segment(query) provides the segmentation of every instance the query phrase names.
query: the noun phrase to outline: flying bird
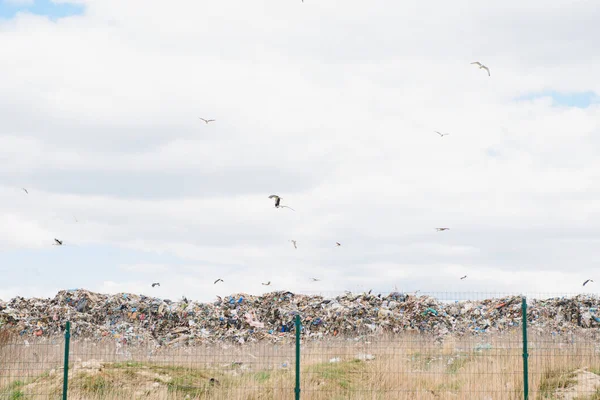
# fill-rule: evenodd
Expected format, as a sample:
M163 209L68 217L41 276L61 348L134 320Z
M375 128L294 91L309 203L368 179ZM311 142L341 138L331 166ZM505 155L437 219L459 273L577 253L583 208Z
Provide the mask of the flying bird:
M463 280L463 279L467 278L467 275L464 276L459 279Z
M207 124L211 122L213 122L216 120L212 119L207 119L209 120L200 117L198 118L206 123L204 124Z
M275 195L270 195L269 197L270 199L274 199L275 203L275 207L279 207L281 199L279 196Z
M583 287L584 286L589 282L595 282L593 280L589 279L587 280L583 283Z
M314 282L320 281L320 279L314 278L314 277L310 279Z
M266 283L260 283L265 286L270 286L271 284L271 282L269 281Z
M23 191L27 194L28 194L28 192L26 188L22 188Z
M444 134L438 131L435 131L436 133L442 137L450 134L447 134L449 133Z
M294 211L296 211L290 207L286 206L284 206L280 204L282 199L280 196L276 195L271 195L267 198L274 199L275 203L275 208L288 208Z
M290 243L291 241L295 249L297 249L297 241L295 240L290 240Z
M225 282L220 278L218 279L215 281L214 280L214 284L218 283L220 281L221 282Z
M339 247L341 246L341 243L337 242L336 241L336 246Z
M434 228L438 231L443 231L448 230L451 228Z
M490 71L488 67L484 65L479 62L473 62L470 64L475 64L479 66L479 69L485 69L488 73L489 76L491 76Z
M152 283L151 287L152 285L152 287L159 286L160 286L160 283Z
M55 238L54 241L55 241L54 245L63 245L63 241L60 240Z

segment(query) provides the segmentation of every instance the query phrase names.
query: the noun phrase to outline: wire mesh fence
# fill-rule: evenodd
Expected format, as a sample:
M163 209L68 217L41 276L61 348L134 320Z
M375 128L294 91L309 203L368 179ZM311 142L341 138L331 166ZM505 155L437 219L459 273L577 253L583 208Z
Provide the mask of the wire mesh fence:
M309 399L487 399L523 399L523 355L521 323L522 319L520 298L501 294L417 293L407 296L397 292L396 296L385 296L386 300L358 295L350 296L348 300L355 303L356 316L346 323L353 324L354 334L343 337L334 334L333 339L310 342L310 338L302 347L302 393ZM504 312L503 307L496 307L517 299L518 313L500 322L497 317ZM476 301L464 304L467 299Z
M62 336L45 337L33 332L4 333L0 341L0 399L63 399L64 351L68 342L68 399L295 399L559 399L588 400L600 399L600 317L595 315L600 302L596 296L533 296L527 299L526 325L523 321L521 296L500 294L429 293L382 295L350 294L299 304L297 310L280 318L289 319L285 332L265 328L262 340L244 343L191 341L182 328L180 337L166 345L132 345L121 334L97 340L75 336L68 341ZM293 319L297 314L300 320L299 348L295 344ZM298 349L300 353L300 370L295 369ZM340 312L342 305L352 312Z
M523 399L522 351L519 336L511 335L495 337L485 341L459 338L439 343L433 338L428 338L421 335L401 335L371 340L366 339L330 341L303 348L302 394L310 399L352 398L357 399L451 399Z
M6 331L0 331L0 399L8 399L12 400L38 398L42 399L60 398L62 394L63 380L63 360L65 340L61 336L50 338L37 337L35 333L31 336L22 336L17 333Z
M287 345L268 344L250 344L243 346L203 346L168 348L133 348L117 343L98 345L87 342L81 343L75 342L72 353L73 365L69 378L69 399L82 399L96 398L111 399L134 398L157 399L240 399L261 398L286 399L294 390L294 347L291 343Z

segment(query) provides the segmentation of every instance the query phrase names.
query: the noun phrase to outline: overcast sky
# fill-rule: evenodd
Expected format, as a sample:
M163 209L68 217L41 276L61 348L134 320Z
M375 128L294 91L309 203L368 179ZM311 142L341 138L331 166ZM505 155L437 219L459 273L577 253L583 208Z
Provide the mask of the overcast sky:
M582 289L585 278L600 279L598 253L600 238L600 52L600 10L596 1L554 0L455 1L257 0L253 1L61 0L0 0L0 298L53 295L60 289L83 288L108 293L123 291L176 299L183 295L200 301L237 292L256 294L273 290L334 293L349 290L448 292L596 292L595 282ZM275 209L270 194L279 194L295 210ZM490 68L492 76L470 64L479 60ZM64 240L64 247L52 246L54 237ZM217 119L206 126L198 117ZM450 227L450 231L436 232L435 227Z

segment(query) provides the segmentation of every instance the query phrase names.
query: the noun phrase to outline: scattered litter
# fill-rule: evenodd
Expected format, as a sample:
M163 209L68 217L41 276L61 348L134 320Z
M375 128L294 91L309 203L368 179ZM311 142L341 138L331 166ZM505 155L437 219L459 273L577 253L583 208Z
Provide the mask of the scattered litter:
M480 343L476 345L474 349L476 351L488 350L493 348L491 344L489 343Z
M367 354L359 353L356 357L357 360L366 361L374 360L375 358L373 355L369 354Z

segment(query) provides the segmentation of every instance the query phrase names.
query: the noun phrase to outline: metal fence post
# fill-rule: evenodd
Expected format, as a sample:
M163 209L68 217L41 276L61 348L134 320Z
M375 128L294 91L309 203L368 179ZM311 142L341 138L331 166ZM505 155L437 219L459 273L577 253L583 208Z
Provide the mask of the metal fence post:
M70 335L70 321L67 321L65 331L65 342L64 365L64 369L63 388L63 392L62 399L67 400L68 382L68 373L69 357Z
M524 390L524 399L528 400L529 396L528 368L528 356L527 333L527 304L526 297L522 297L522 322L523 344L523 368Z
M300 339L301 327L300 314L296 315L295 324L296 342L296 346L295 375L296 380L295 387L295 400L300 400Z

